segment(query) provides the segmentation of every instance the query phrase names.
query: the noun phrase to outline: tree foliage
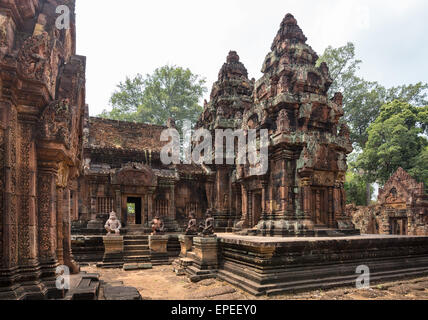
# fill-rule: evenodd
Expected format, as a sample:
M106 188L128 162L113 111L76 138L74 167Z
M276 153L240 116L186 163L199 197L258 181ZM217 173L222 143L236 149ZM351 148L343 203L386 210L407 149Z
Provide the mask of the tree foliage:
M370 202L371 199L367 199L366 182L361 174L354 170L348 170L346 177L346 182L344 186L347 196L347 204L354 204L358 206L363 206ZM373 188L371 186L371 192L373 192Z
M169 65L157 69L150 75L143 76L139 74L133 79L128 78L123 82L118 85L118 90L111 96L110 103L114 108L109 112L105 111L99 116L112 119L141 122L162 125L164 125L170 117L175 119L178 127L181 127L183 121L188 120L194 123L203 109L198 103L206 91L205 80L194 74L190 70L175 66L167 66Z
M428 169L428 162L423 161L426 156L426 148L428 145L428 141L426 137L428 124L426 117L428 111L428 107L416 107L404 102L395 100L382 106L378 118L370 126L368 130L368 141L362 153L357 160L357 166L365 171L367 179L371 182L377 182L383 185L398 168L401 167L410 173L425 173ZM416 180L420 180L421 176L415 176Z
M379 115L381 106L394 100L398 100L418 106L428 105L427 94L428 84L419 82L419 83L387 88L376 82L367 81L357 75L359 69L362 61L357 59L355 53L355 47L353 43L348 43L347 45L338 48L328 47L317 63L326 62L329 67L333 83L329 91L329 96L333 97L335 92L341 92L343 95L343 103L345 115L344 119L350 127L352 142L363 149L368 139L368 129L371 123L373 123Z

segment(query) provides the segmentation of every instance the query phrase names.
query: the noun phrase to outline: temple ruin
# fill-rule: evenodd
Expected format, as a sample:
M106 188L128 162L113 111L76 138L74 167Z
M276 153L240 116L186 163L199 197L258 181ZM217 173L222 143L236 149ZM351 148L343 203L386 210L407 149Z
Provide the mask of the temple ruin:
M368 207L358 207L351 205L347 206L348 215L352 217L354 222L363 233L368 234L399 235L409 235L424 236L428 235L428 196L423 183L419 183L414 179L403 169L399 168L391 177L387 182L383 188L379 190L378 200L376 204Z
M165 144L159 138L164 129L175 128L174 118L163 126L109 120L89 116L89 108L85 103L85 58L76 54L74 0L65 1L71 12L70 28L56 28L56 7L62 3L55 0L0 0L0 299L98 298L100 284L98 275L79 274L79 263L95 263L104 268L145 269L161 264L173 264L178 275L187 275L193 281L210 278L221 279L256 295L349 284L353 282L356 266L368 265L374 278L379 280L402 276L405 271L416 275L428 273L428 237L362 237L345 209L346 199L344 187L347 156L352 150L348 127L338 121L343 117L342 96L339 92L330 100L327 93L332 83L326 63L317 65L317 56L291 14L286 14L262 67L263 76L260 80L249 79L247 70L235 51L229 53L196 126L213 132L218 129L268 130L269 170L263 175L254 174L251 164L164 165L160 159L160 153ZM426 196L421 193L423 188L399 171L379 194L387 215L379 224L380 233L426 235ZM57 289L57 266L66 266L79 278L71 290ZM106 221L117 216L121 225L107 235ZM195 234L185 234L190 215ZM132 292L133 288L121 288L119 292Z

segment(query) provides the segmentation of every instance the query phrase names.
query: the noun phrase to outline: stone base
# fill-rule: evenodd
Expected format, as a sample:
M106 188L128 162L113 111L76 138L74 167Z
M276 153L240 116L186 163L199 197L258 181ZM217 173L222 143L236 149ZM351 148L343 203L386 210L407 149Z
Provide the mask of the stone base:
M193 238L196 236L183 235L179 235L178 239L180 243L181 250L180 253L180 257L185 257L187 256L187 252L189 252L192 250L193 242Z
M0 269L0 300L36 300L59 299L64 297L65 291L57 289L55 284L56 278L56 269L59 263L55 260L39 263L35 261L25 266L20 266L15 268L5 269Z
M73 255L76 261L80 263L97 263L102 262L104 254L104 244L102 236L72 236L71 243Z
M154 265L160 265L169 264L169 259L167 246L169 237L168 235L151 235L153 236L149 236L150 256L151 260Z
M308 220L298 220L276 219L273 217L267 217L267 219L260 221L254 229L246 230L235 230L235 234L242 235L264 236L271 237L343 237L355 235L360 235L360 231L355 228L351 221L341 220L338 228L318 227L314 225L312 221Z
M370 236L339 237L333 238L278 238L250 237L231 235L219 235L222 257L222 261L218 277L254 295L271 295L283 293L321 289L351 285L355 287L357 278L362 275L356 273L357 267L362 266L368 266L370 271L370 279L371 283L388 281L405 277L416 277L428 275L428 237Z
M103 262L98 266L105 268L120 268L124 265L123 254L124 249L123 242L123 236L110 235L103 237L103 239L105 250L103 258Z
M194 264L198 266L199 269L204 270L216 270L218 267L219 258L218 257L218 239L215 235L215 237L195 237L193 240L192 254L195 260Z
M123 265L123 270L128 271L143 270L152 269L153 267L152 263L127 263Z

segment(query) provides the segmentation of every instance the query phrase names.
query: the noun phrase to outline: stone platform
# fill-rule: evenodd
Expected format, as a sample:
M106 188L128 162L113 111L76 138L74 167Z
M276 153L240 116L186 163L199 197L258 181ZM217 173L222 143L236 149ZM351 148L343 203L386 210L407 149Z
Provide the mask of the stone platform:
M218 275L218 278L257 296L266 294L271 295L283 293L332 288L343 286L355 286L357 278L362 275L356 273L357 267L362 266L369 266L371 283L382 282L402 278L408 278L428 275L428 237L361 235L363 236L319 238L272 238L226 234L219 234L219 245L222 253Z

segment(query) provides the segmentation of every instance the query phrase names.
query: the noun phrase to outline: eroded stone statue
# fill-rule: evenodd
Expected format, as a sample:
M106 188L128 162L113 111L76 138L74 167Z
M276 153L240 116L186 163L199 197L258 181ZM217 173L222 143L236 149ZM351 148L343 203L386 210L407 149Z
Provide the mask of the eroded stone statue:
M155 217L152 221L152 235L162 235L165 231L164 224L162 220L161 220L159 216L155 216Z
M215 236L214 231L214 218L213 218L211 213L209 212L206 213L206 218L204 223L201 223L200 228L200 233L199 235L203 237L211 236Z
M111 235L113 233L116 235L120 235L120 230L122 226L120 221L117 217L116 213L113 210L110 214L109 218L106 223L105 225L105 229L106 229L108 233L107 235Z
M188 226L185 233L187 235L197 235L198 232L197 221L195 217L195 215L193 212L189 214L189 219Z

